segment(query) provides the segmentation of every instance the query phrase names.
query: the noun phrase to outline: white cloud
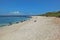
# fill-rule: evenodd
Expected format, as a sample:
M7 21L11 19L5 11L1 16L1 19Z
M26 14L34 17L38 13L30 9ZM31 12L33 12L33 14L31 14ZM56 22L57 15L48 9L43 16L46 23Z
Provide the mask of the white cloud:
M12 11L14 12L10 12L10 14L15 15L19 15L21 13L18 11Z

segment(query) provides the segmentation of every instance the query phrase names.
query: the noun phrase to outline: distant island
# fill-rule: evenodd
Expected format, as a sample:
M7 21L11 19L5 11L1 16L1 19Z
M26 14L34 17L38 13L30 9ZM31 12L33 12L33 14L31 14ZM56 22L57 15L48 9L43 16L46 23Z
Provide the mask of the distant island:
M44 14L39 15L42 16L46 16L49 17L47 16L52 17L60 17L60 11L56 11L58 12L48 12Z

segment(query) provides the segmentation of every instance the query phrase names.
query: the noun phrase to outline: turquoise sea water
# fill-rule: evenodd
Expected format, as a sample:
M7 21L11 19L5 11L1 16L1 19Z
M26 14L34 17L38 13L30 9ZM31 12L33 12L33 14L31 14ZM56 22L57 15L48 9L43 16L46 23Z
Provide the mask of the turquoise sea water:
M2 26L9 25L9 23L13 23L11 24L18 22L24 21L25 20L29 20L31 18L27 17L0 17L0 28Z

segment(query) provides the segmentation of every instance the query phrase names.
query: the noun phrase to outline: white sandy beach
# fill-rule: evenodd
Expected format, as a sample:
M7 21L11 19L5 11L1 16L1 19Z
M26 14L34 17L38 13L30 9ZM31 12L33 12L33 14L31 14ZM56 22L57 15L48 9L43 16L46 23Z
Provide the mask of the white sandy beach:
M55 20L54 19L55 19L55 17L43 17L43 16L34 16L30 20L27 20L28 21L22 22L22 23L14 24L10 26L2 27L0 28L0 40L60 40L60 25L59 25L55 23ZM36 20L36 21L35 20ZM35 22L34 22L35 21Z

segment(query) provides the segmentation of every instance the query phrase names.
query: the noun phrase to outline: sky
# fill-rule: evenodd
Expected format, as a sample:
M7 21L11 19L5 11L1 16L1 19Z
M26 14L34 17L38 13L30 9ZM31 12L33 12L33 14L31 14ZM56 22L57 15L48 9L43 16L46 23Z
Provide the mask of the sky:
M0 15L36 15L48 12L56 11L60 11L60 0L0 0Z

